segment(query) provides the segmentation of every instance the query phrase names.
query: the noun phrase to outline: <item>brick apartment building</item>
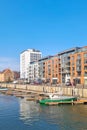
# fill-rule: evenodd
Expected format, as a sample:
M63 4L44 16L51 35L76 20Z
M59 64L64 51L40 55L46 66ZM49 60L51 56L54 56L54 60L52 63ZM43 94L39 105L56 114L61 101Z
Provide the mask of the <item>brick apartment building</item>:
M55 56L51 57L50 57L45 61L45 65L44 74L45 72L44 77L46 82L55 83L60 83L61 81L60 67L60 58L59 60L58 55Z
M0 82L12 82L14 80L14 76L13 72L9 69L6 69L1 72L0 73Z
M70 55L70 67L71 81L74 81L75 83L82 84L87 84L87 46L86 46L84 47L83 47L73 54Z
M39 78L43 80L47 83L64 83L69 82L77 84L85 84L83 85L87 84L87 46L83 47L76 47L69 49L65 50L61 52L56 55L52 56L48 56L41 59L37 61L38 63L39 70L38 71L38 77L35 78ZM33 74L32 70L31 73ZM31 66L33 65L31 64L30 64ZM34 64L36 64L35 62Z
M50 83L64 83L69 82L77 84L87 84L87 46L83 47L79 48L79 47L69 49L62 52L57 55L50 58L45 61L45 79L50 81Z

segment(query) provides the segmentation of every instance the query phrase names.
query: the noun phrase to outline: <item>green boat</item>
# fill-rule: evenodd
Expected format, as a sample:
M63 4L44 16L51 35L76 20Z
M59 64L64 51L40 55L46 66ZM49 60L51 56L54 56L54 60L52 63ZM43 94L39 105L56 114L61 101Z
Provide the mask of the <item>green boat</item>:
M49 98L40 100L40 102L39 100L40 104L45 104L51 102L63 102L72 101L70 102L75 101L77 100L77 97L73 96L67 96L61 95L51 94L50 93Z

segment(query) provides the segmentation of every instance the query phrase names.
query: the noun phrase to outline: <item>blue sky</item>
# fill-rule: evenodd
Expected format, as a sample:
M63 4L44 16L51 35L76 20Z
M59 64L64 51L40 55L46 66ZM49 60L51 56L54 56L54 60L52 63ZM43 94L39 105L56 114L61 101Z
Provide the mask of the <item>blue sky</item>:
M0 0L0 70L2 70L9 67L14 70L19 70L19 58L21 51L26 50L24 49L33 48L38 49L43 52L43 56L49 55L53 55L63 50L74 47L79 46L83 46L87 45L87 0Z

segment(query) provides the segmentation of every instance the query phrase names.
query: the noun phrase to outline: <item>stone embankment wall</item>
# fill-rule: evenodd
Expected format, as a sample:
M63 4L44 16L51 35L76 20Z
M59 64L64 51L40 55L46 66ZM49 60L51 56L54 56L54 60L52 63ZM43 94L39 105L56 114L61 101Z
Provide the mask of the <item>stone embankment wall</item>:
M59 92L62 94L67 95L75 95L81 97L87 98L87 88L74 88L70 86L71 87L63 86L56 87L52 86L54 87L50 86L48 86L40 85L42 86L38 85L34 85L20 84L13 84L7 83L9 84L5 83L0 83L1 88L2 87L5 87L13 89L28 90L32 91L36 91L37 93L37 91L42 93L43 92L47 92L45 93L50 92L52 93Z

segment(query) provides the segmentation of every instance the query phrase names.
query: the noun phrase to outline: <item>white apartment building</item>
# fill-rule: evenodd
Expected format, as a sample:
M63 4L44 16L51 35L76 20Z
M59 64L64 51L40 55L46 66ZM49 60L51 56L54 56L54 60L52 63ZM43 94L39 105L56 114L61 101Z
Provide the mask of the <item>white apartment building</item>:
M28 80L29 82L33 82L37 80L38 78L39 80L39 73L40 69L39 71L39 65L38 61L34 61L36 62L31 62L29 66L29 73Z
M32 49L28 49L24 51L20 54L20 78L24 79L28 79L29 73L29 66L30 62L36 61L40 59L41 59L42 55L42 53L38 50Z

